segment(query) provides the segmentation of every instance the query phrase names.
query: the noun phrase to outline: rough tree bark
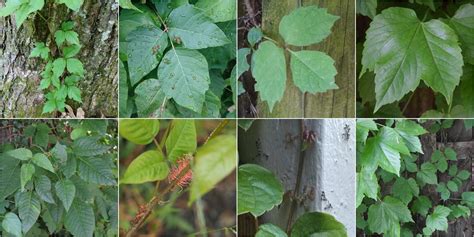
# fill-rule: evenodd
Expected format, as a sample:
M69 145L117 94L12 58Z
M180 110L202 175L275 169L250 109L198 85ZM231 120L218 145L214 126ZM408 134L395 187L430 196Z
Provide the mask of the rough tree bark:
M75 110L80 107L85 111L85 117L117 117L117 89L118 75L117 71L118 49L118 3L114 0L85 0L79 12L70 11L64 4L55 4L53 0L45 0L45 5L39 14L33 15L17 30L14 17L0 18L0 117L10 118L43 117L49 117L53 115L41 115L42 109L45 99L42 91L38 89L41 78L39 74L45 66L44 62L38 59L29 59L28 57L36 42L45 42L50 45L54 45L54 31L59 28L62 21L71 20L75 22L75 30L79 35L82 47L78 57L84 63L85 77L80 82L79 86L82 92L82 104L68 102ZM6 0L0 0L1 8L5 5ZM50 51L54 54L59 50L54 48Z

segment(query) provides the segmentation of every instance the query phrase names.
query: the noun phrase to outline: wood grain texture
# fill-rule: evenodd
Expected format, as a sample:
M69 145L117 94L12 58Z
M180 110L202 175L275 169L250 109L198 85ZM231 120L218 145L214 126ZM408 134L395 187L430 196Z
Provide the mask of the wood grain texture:
M289 67L287 69L288 73L287 86L283 99L275 106L272 113L268 110L268 106L265 102L259 101L257 106L259 117L302 118L329 118L334 117L339 118L355 116L355 64L354 66L355 48L354 42L355 32L355 1L351 1L341 0L337 1L321 0L262 0L262 28L264 33L284 45L283 41L278 32L278 28L281 18L299 6L304 6L315 5L320 7L327 8L329 13L339 16L340 18L333 27L331 35L319 44L314 45L307 47L292 47L292 49L307 49L318 50L327 53L335 60L338 73L336 76L336 83L339 87L339 89L313 95L308 93L303 93L293 84ZM289 56L286 52L287 65L289 65Z

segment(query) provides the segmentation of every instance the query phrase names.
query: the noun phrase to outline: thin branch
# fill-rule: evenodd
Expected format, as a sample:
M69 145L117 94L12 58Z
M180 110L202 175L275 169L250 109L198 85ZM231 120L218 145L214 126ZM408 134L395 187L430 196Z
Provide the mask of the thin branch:
M230 120L226 119L222 121L221 121L218 126L214 129L208 137L204 144L205 144L211 139L215 137L221 133L221 132L224 128L229 122L229 121Z

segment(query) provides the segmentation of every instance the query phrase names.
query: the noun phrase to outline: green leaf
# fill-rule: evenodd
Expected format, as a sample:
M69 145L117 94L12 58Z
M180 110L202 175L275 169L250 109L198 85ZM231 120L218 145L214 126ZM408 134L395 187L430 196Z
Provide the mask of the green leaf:
M457 10L455 14L452 18L448 20L448 24L452 27L459 37L461 43L462 53L465 58L466 62L474 65L474 6L471 2L463 5Z
M141 12L141 10L140 10L132 4L132 0L119 0L119 3L120 7L127 9L130 9L135 10Z
M399 100L407 93L414 90L419 84L421 79L435 91L444 95L448 103L451 103L454 89L459 83L462 72L463 61L456 34L450 27L438 20L434 19L427 22L420 22L414 11L410 9L396 7L392 7L385 10L374 18L367 32L367 39L364 45L363 58L362 57L363 72L367 69L375 71L376 76L375 81L376 102L375 111L379 110L381 106Z
M9 196L18 190L20 186L20 174L21 176L20 167L20 160L4 155L0 152L0 161L1 159L0 166L0 200L5 200Z
M197 145L197 141L195 124L194 120L173 120L171 125L171 129L165 143L166 146L167 156L170 161L174 163L181 157L185 154L193 154L196 149Z
M76 194L76 188L74 184L71 180L65 179L58 181L55 186L56 194L63 204L63 205L68 213Z
M159 61L163 56L164 51L168 46L168 41L167 34L155 25L146 25L138 27L133 31L128 34L127 40L128 44L127 48L128 62L128 67L130 75L130 79L132 86L136 85L140 80L158 66Z
M377 131L378 129L376 124L373 120L369 119L358 119L356 123L356 138L357 142L361 142L365 143L368 136L368 132L371 130L373 131Z
M112 170L113 164L111 160L106 156L101 157L97 156L93 156L85 158L78 158L78 172L80 177L87 182L96 184L101 185L116 185L116 182L114 174Z
M55 204L55 201L51 192L51 183L50 179L46 176L44 175L42 175L35 179L35 190L38 195L43 201L53 204Z
M21 172L20 176L21 184L21 191L23 192L25 189L25 185L26 185L28 181L30 181L32 177L35 172L35 168L34 165L28 163L21 165Z
M37 11L42 9L44 5L44 0L37 0L35 1L31 1L25 2L27 1L21 1L22 5L16 10L15 14L15 18L18 30L22 24L27 18L30 14Z
M73 203L64 220L64 224L67 230L76 237L92 237L94 232L95 226L95 217L93 209L90 205L76 198Z
M446 156L447 160L456 161L457 161L457 155L455 151L451 148L446 148L444 152L445 156Z
M23 192L18 195L17 205L19 216L22 222L22 229L23 233L27 233L36 222L38 218L41 211L41 205L40 201L33 192Z
M398 227L399 232L399 222L413 222L413 220L410 211L406 205L399 200L390 196L386 196L383 201L378 202L370 206L368 212L368 223L369 229L373 232L381 234L384 233L388 233L393 230L394 227Z
M269 224L264 224L259 226L256 234L255 237L287 237L287 234L279 227L275 225L268 223Z
M59 77L63 74L66 67L66 60L63 58L57 58L53 63L53 67L52 69L54 77Z
M397 178L394 184L393 184L391 192L393 197L395 197L402 201L403 203L408 204L410 203L413 197L417 197L419 194L419 187L415 180L412 178L406 179L402 177L398 177L400 178Z
M82 103L81 97L81 93L80 89L74 86L69 86L68 88L67 95L69 98L81 103Z
M453 166L450 166L448 173L450 176L456 176L456 175L458 171L458 169L456 165L451 165Z
M55 173L55 171L50 161L47 156L41 153L38 153L33 156L32 161L37 166L52 172Z
M177 44L182 44L184 48L191 49L200 49L225 45L231 43L231 42L220 28L209 20L204 14L204 13L189 4L186 4L175 9L171 12L167 20L170 40L174 41Z
M458 187L456 183L453 181L448 181L447 184L447 188L452 192L456 192L458 191Z
M70 58L68 59L67 60L67 70L72 74L76 74L82 76L84 75L84 70L83 65L81 61L75 58Z
M7 155L20 160L26 161L32 158L33 157L32 153L29 149L23 148L18 148L18 149L7 151L9 152L6 152Z
M331 32L331 28L340 17L329 14L325 8L319 8L316 6L310 6L306 7L301 7L294 10L289 14L283 17L279 26L279 32L287 44L290 44L296 46L306 46L320 42L326 38ZM318 24L314 24L314 22L318 22Z
M190 204L214 188L213 187L230 174L235 169L237 162L237 148L236 137L232 135L220 135L210 140L204 145L197 150L193 170L193 180L191 185L189 202Z
M207 16L213 20L213 22L222 22L234 20L236 19L236 15L237 3L235 0L200 0L195 4L196 8L201 9L204 13Z
M431 157L431 161L435 163L442 159L446 159L443 154L440 150L436 150L432 153Z
M257 27L252 27L247 34L247 39L251 46L253 47L262 40L263 36L263 32L262 32L261 28Z
M58 159L62 162L66 162L67 158L66 146L57 142L51 151L51 152L53 156L54 157Z
M450 219L456 219L461 217L468 218L470 217L471 213L470 208L462 205L454 205L449 207L452 211L448 217Z
M129 91L128 84L128 74L125 68L124 64L120 59L119 64L119 99L120 97L119 104L119 117L130 117L130 115L127 111L127 106L129 99L128 95Z
M99 141L100 137L94 137L88 136L86 137L81 137L75 140L74 141L72 147L73 150L77 156L87 157L100 155L105 153L109 150L109 146L108 145L100 144Z
M238 170L238 214L250 213L254 216L257 217L270 210L275 206L280 204L282 202L283 194L283 187L280 181L268 170L260 166L252 164L247 164L239 166Z
M408 149L403 142L400 136L396 132L395 130L389 127L382 127L376 137L370 138L368 140L365 148L362 154L361 160L362 164L368 164L373 169L375 169L377 164L383 169L389 172L394 174L399 175L400 165L400 153L408 155L410 153Z
M58 0L58 3L60 3L64 4L70 9L77 12L79 10L83 3L83 0Z
M423 154L423 152L420 140L417 136L427 133L427 131L422 127L418 124L413 121L407 120L402 120L396 123L396 130L401 137L402 137L404 142L408 148L411 152L417 152Z
M469 179L469 178L471 175L471 173L466 170L461 170L463 171L460 171L457 175L458 178L464 181Z
M329 214L324 213L320 212L309 212L311 213L306 213L299 217L294 224L291 229L291 236L294 237L319 236L328 236L347 237L346 227Z
M376 13L377 4L377 0L357 0L357 13L370 17L372 19L375 17Z
M293 80L295 84L303 93L307 92L315 94L325 92L334 89L338 89L338 87L335 83L335 76L337 71L334 65L334 60L325 53L316 51L297 51L299 52L290 51L291 55L291 68Z
M126 43L125 41L130 33L136 29L141 26L156 26L160 28L161 24L155 12L151 9L145 5L139 5L142 12L137 11L133 10L124 9L120 10L120 15L119 19L120 21L119 26L120 24L119 35L120 43Z
M155 7L159 14L160 15L165 18L167 17L172 10L186 4L190 4L188 0L152 0L153 4L154 2Z
M436 231L434 230L447 231L448 229L448 223L447 216L451 213L451 209L441 205L437 205L439 206L436 206L432 214L427 216L426 223L427 228L432 229L430 230Z
M417 178L423 182L428 184L432 184L434 185L438 183L436 173L437 169L436 166L431 163L426 162L422 164L419 171L416 175Z
M16 237L21 237L22 235L22 224L20 220L16 214L12 212L10 212L6 214L2 222L2 227L4 231Z
M440 196L443 201L444 201L448 200L451 194L447 187L445 183L439 183L437 186L436 191L440 193Z
M462 203L466 204L468 206L472 209L474 208L474 192L463 192L461 196L462 198Z
M237 77L240 77L242 74L250 69L250 65L249 67L247 56L251 53L251 49L247 48L242 48L238 50L238 58L237 56L238 64L238 73Z
M62 49L63 54L64 58L71 58L78 54L81 48L81 46L79 45L73 45L66 47Z
M357 207L362 203L364 196L366 196L375 200L377 200L377 196L379 188L378 181L376 176L374 172L370 172L372 173L361 171L363 172L357 173L357 180L356 207Z
M252 74L256 81L255 90L259 92L259 98L263 101L267 102L271 113L276 102L280 101L282 99L286 85L286 64L284 51L273 43L269 41L265 41L259 45L259 48L253 53L252 60Z
M160 124L159 120L135 119L121 119L120 121L119 132L121 136L130 141L137 144L145 145L151 143L158 133L160 129Z
M165 102L166 98L161 86L158 80L153 78L150 78L140 83L135 89L135 101L137 108L137 112L139 117L156 117L160 115L160 111L158 111Z
M412 207L412 211L415 213L417 213L425 217L428 213L429 210L432 206L431 200L428 197L424 196L419 196L413 203Z
M165 159L161 153L155 150L151 150L143 153L133 160L128 167L124 174L123 178L120 179L120 183L125 184L137 184L159 180L163 180L168 176L169 170L168 166Z
M10 15L16 11L24 2L22 1L14 0L6 1L6 2L4 7L0 9L0 17L4 17Z
M207 62L203 55L197 51L180 48L176 48L167 52L162 60L158 68L158 79L166 96L173 99L178 104L194 111L200 113L205 99L205 92L209 89L210 79Z
M34 57L39 57L45 60L47 60L49 57L50 48L46 47L44 43L40 42L38 42L37 44L36 42L36 47L32 50L29 56L29 58Z

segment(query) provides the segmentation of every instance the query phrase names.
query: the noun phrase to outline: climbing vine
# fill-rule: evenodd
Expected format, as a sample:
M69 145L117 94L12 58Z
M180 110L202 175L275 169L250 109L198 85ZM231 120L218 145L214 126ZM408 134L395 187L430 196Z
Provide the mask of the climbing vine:
M422 162L419 158L424 152L419 136L430 133L417 122L409 120L388 120L384 122L365 119L357 121L357 193L356 197L357 213L357 225L358 229L368 235L377 233L389 236L430 236L437 231L448 231L448 221L454 221L460 218L469 218L474 207L474 192L465 192L459 193L465 182L469 182L472 172L458 168L458 157L455 150L449 147L436 149L431 155L431 159ZM453 120L446 120L433 123L428 129L435 133L442 128L448 128L453 124ZM437 195L422 195L429 190L436 190ZM458 193L459 197L453 198L453 193ZM472 126L471 122L466 121L466 126ZM422 225L422 229L416 228Z
M247 39L251 48L241 48L238 52L238 77L250 69L256 81L255 90L259 92L259 97L262 101L266 101L271 112L274 105L282 99L286 88L287 74L287 64L285 56L285 49L290 55L290 62L288 62L291 72L293 82L303 93L307 92L315 94L338 88L335 82L335 78L337 71L334 65L334 60L324 52L312 50L294 50L289 46L306 47L320 42L330 35L332 26L340 18L328 13L326 9L315 6L299 7L281 19L279 26L279 31L280 35L284 41L285 45L280 44L275 40L264 34L260 28L254 27L248 32ZM249 65L247 57L251 54L251 65ZM240 83L238 88L244 88Z
M80 52L81 46L79 39L79 35L73 30L75 26L73 21L66 21L61 24L60 29L54 30L54 42L36 42L36 46L31 52L29 56L31 58L38 57L45 61L45 66L41 74L42 79L40 83L39 89L44 91L46 100L42 112L43 114L55 112L56 111L65 112L67 98L82 104L81 91L77 86L79 81L84 77L84 70L82 62L75 56ZM14 15L18 29L28 17L36 15L44 6L45 0L27 0L23 1L13 0L8 0L5 7L0 10L0 17ZM56 0L55 3L60 4L64 4L70 9L74 11L78 11L83 3L83 0ZM54 53L53 49L58 49L58 53ZM48 21L44 17L40 15L43 20Z

